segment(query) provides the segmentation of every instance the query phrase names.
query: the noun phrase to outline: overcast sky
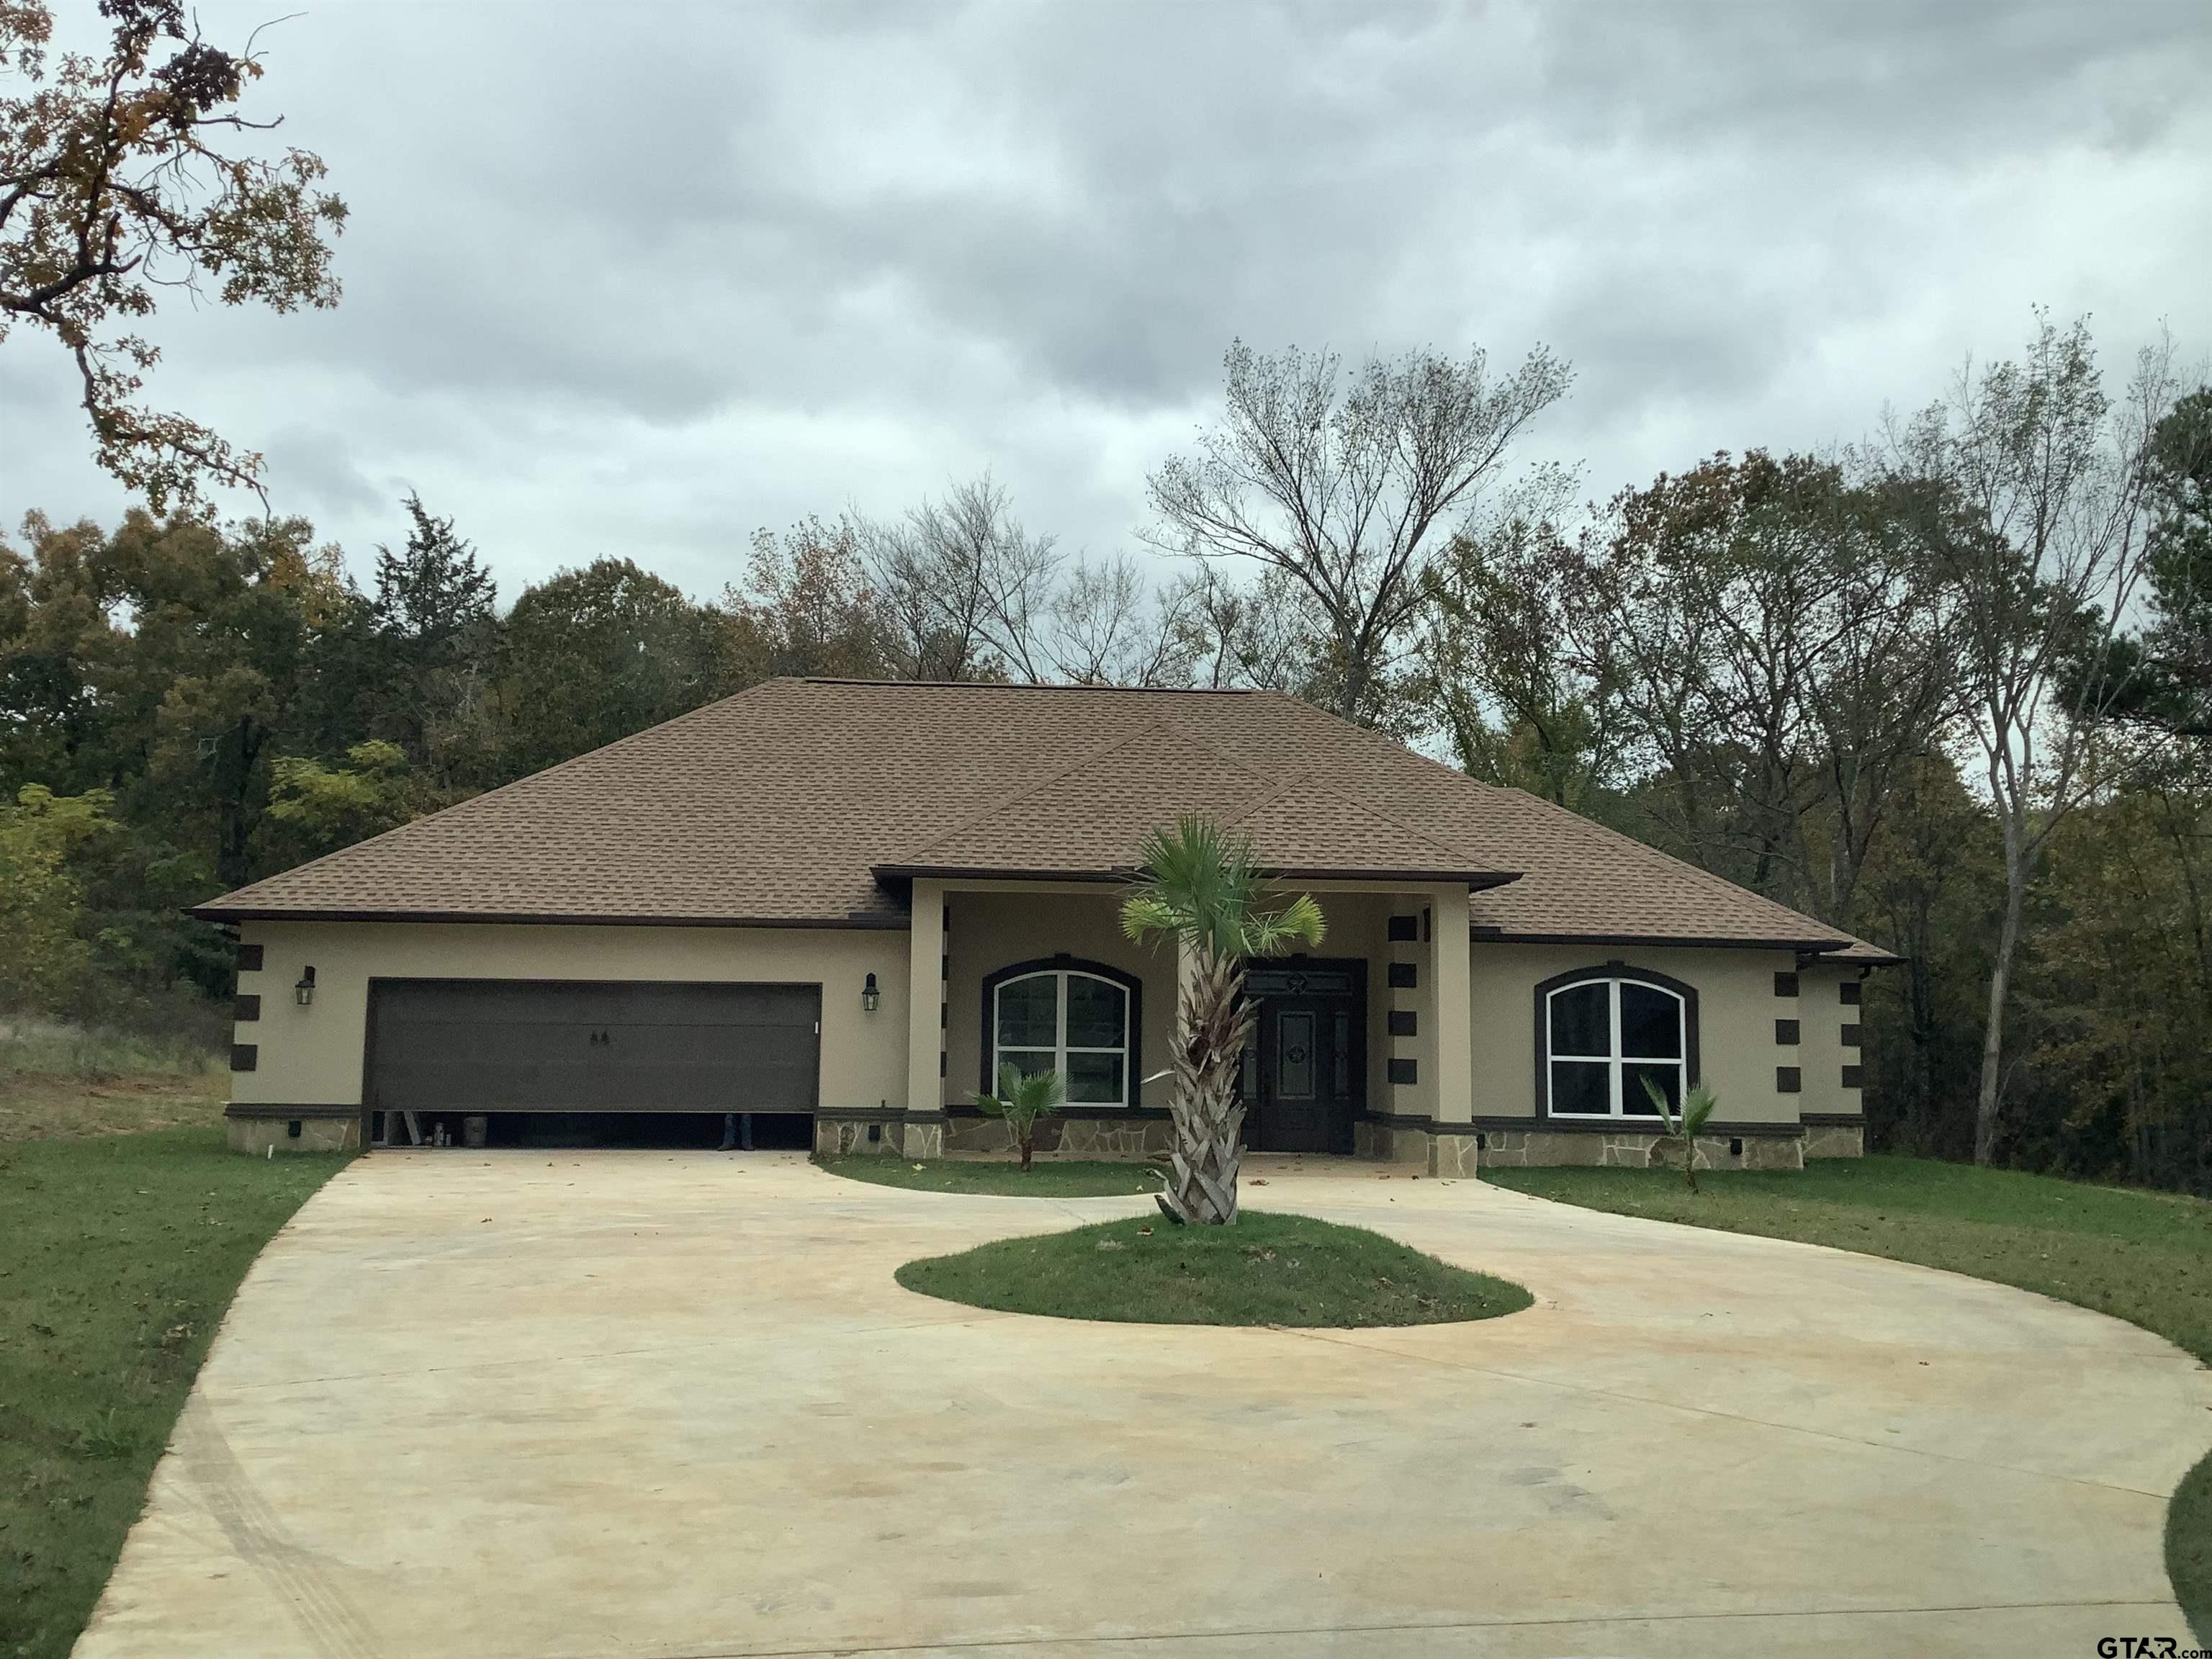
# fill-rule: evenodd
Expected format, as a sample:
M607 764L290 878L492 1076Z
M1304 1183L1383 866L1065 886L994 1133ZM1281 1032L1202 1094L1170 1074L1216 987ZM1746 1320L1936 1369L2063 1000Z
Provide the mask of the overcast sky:
M396 498L414 488L485 550L509 600L524 582L604 554L627 556L705 596L739 573L750 530L848 507L886 515L988 465L1030 527L1100 553L1129 546L1148 471L1211 417L1231 338L1345 352L1481 345L1505 366L1541 340L1576 365L1572 394L1541 420L1528 455L1581 463L1589 496L1725 448L1824 445L1867 434L1888 404L1924 402L1964 356L2015 350L2037 305L2092 314L2115 378L2163 319L2194 361L2212 338L2212 9L2198 3L1726 5L1266 6L1254 4L493 5L284 3L199 8L208 35L226 45L275 15L252 107L287 115L286 139L322 154L353 215L338 251L345 300L328 315L173 309L152 330L168 351L153 395L266 453L277 510L307 514L364 570L372 544L404 534ZM0 517L115 515L124 498L94 471L64 358L21 329L0 350Z

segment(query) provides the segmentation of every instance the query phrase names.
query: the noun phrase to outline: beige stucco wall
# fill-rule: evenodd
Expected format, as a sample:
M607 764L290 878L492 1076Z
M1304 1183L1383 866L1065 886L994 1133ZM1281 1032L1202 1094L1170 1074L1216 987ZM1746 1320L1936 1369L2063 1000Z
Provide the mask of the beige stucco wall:
M1175 1024L1176 963L1166 945L1133 944L1121 936L1118 891L1088 893L1061 889L1031 893L955 890L945 896L951 920L945 944L951 960L946 993L945 1103L963 1103L981 1078L981 984L989 974L1013 963L1062 954L1104 963L1137 976L1143 987L1142 1073L1158 1073L1168 1066ZM1419 1038L1392 1040L1388 1034L1386 1012L1391 1006L1426 1007L1434 976L1425 970L1419 992L1389 992L1384 969L1394 948L1401 959L1427 958L1427 944L1389 945L1386 919L1393 914L1418 914L1425 898L1382 891L1301 888L1268 895L1268 903L1282 902L1308 890L1322 909L1328 932L1315 957L1361 958L1368 963L1367 1098L1370 1110L1431 1111L1436 1066L1425 1060L1418 1087L1393 1089L1387 1078L1391 1054L1413 1055L1434 1040L1435 1021L1425 1017ZM1171 1091L1164 1078L1142 1091L1140 1105L1165 1108Z
M820 1105L826 1108L902 1107L907 1087L908 935L904 931L374 923L246 923L241 929L242 942L264 945L263 969L240 975L239 990L261 996L261 1018L236 1025L234 1041L258 1048L256 1070L232 1074L236 1104L359 1104L362 1096L368 985L371 976L811 983L822 988ZM312 1006L296 1006L291 988L309 963L316 969L317 987ZM861 988L870 971L877 975L881 1006L872 1015L860 1009Z
M233 1100L242 1105L356 1105L361 1098L368 983L371 976L645 980L816 983L823 988L821 1106L834 1110L908 1106L909 937L904 931L404 924L248 924L241 937L265 949L262 970L240 975L240 991L261 996L262 1018L235 1027L235 1041L257 1046L257 1070L233 1074ZM1862 1095L1841 1087L1841 1028L1858 1013L1841 1003L1838 987L1856 972L1818 965L1802 973L1799 999L1778 999L1772 975L1794 965L1783 951L1473 944L1470 958L1471 1099L1438 1097L1436 945L1388 940L1388 917L1419 914L1431 896L1417 892L1316 890L1330 928L1318 955L1363 957L1369 963L1368 1110L1437 1120L1534 1118L1533 988L1543 978L1614 959L1685 981L1699 989L1702 1073L1719 1096L1721 1121L1796 1124L1800 1114L1856 1113ZM1144 986L1143 1070L1156 1073L1168 1064L1176 981L1172 952L1121 938L1115 892L951 892L945 1076L938 1098L911 1102L919 1108L964 1102L980 1076L981 983L994 969L1060 952L1106 963L1137 976ZM295 1006L290 988L309 963L317 968L318 990L311 1008ZM1386 1017L1392 1007L1414 1011L1420 1028L1413 1038L1390 1037ZM1394 958L1418 965L1418 988L1391 990L1385 969ZM1774 1044L1774 1020L1799 1018L1803 1040L1794 1052ZM1777 1065L1800 1065L1805 1091L1785 1097L1774 1087ZM1388 1066L1393 1055L1417 1060L1418 1083L1393 1086ZM864 1015L860 989L869 971L878 976L881 1007ZM1169 1091L1164 1079L1143 1090L1142 1104L1164 1108Z
M1555 975L1613 962L1664 974L1693 986L1698 992L1701 1074L1717 1096L1717 1121L1731 1123L1796 1123L1802 1109L1844 1109L1812 1105L1810 1097L1784 1096L1775 1086L1778 1065L1802 1064L1800 1052L1777 1048L1773 1021L1797 1013L1797 1003L1775 996L1774 975L1795 966L1790 951L1496 944L1476 940L1472 948L1472 1027L1474 1115L1533 1118L1536 1114L1534 987Z
M1119 894L1103 886L1094 892L951 892L946 898L950 922L945 942L951 969L946 987L945 1063L943 1103L963 1104L981 1081L981 982L987 975L1007 965L1060 954L1101 963L1133 975L1142 984L1139 1077L1168 1066L1173 1032L1177 968L1171 945L1133 943L1122 937L1118 921ZM1139 1104L1165 1108L1170 1085L1164 1079L1142 1090Z
M1814 964L1801 973L1799 1006L1804 1091L1801 1109L1807 1114L1857 1114L1863 1110L1863 1090L1842 1087L1842 1066L1863 1063L1859 1048L1845 1048L1841 1041L1843 1026L1861 1024L1863 1006L1845 1006L1842 1000L1842 987L1859 984L1859 969L1839 965Z

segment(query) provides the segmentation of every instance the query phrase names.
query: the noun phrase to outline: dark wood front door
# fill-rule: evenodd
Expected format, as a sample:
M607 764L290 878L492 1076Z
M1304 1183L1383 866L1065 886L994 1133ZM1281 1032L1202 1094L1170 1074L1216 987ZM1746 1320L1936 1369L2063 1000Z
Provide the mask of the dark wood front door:
M1255 994L1260 1008L1245 1070L1247 1146L1261 1151L1348 1154L1352 1149L1352 1126L1364 1102L1364 963L1302 963L1249 969L1247 994Z

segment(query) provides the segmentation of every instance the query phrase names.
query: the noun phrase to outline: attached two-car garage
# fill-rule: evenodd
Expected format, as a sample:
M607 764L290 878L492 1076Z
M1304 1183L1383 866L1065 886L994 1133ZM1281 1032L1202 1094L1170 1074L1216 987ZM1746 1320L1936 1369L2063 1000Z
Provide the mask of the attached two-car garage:
M746 1114L762 1144L807 1145L819 1084L821 988L810 984L781 984L377 978L369 982L364 1103L377 1139L483 1137L492 1144L696 1144L721 1134L724 1114Z

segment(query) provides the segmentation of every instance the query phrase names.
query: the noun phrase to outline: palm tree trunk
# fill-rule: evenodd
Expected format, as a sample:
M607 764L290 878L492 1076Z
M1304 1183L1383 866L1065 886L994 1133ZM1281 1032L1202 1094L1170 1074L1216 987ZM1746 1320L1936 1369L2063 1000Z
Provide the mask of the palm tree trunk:
M1158 1196L1159 1208L1177 1222L1196 1224L1232 1224L1237 1218L1237 1181L1244 1108L1237 1092L1242 1053L1253 1025L1254 1010L1241 999L1243 973L1240 961L1198 949L1182 1001L1174 1068L1173 1123L1175 1137L1168 1190Z

